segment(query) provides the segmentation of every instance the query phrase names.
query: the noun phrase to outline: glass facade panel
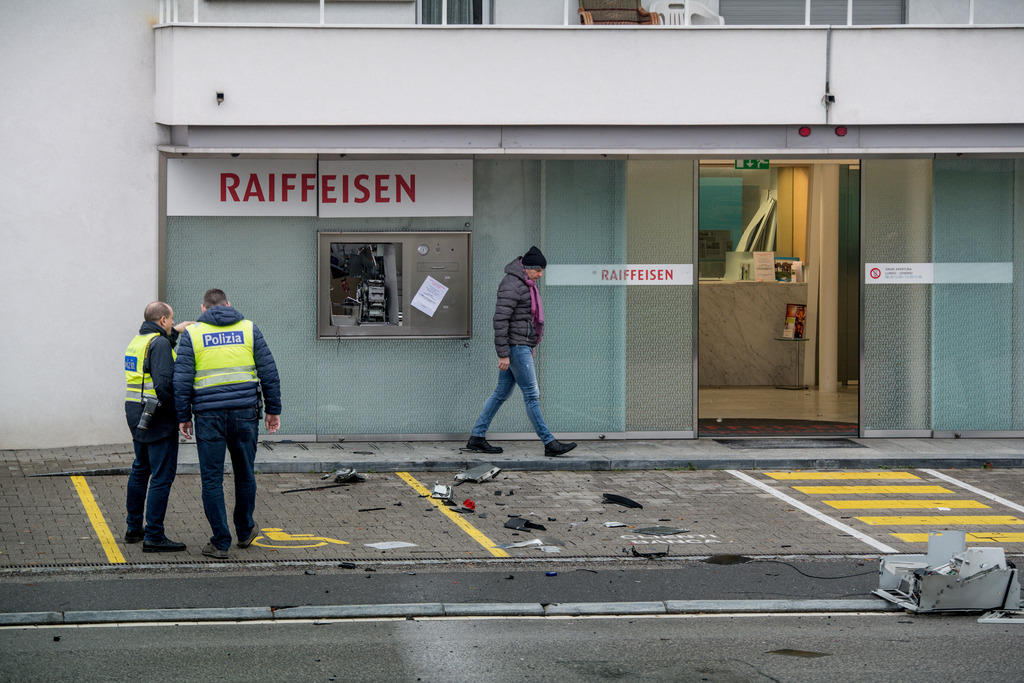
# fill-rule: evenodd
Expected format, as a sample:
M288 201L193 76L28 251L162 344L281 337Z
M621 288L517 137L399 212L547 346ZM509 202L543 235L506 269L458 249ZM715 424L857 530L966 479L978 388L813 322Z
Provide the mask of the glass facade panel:
M863 286L862 329L864 366L861 378L861 423L863 431L926 431L931 429L931 286L927 284L867 284ZM862 162L861 180L862 204L861 241L863 263L931 263L932 162L928 160L889 160L869 159Z

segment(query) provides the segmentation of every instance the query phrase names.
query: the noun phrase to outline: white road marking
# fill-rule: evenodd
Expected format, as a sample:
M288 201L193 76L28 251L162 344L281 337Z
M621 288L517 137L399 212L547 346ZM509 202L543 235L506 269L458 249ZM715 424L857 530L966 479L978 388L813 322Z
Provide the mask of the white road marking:
M1015 510L1024 513L1024 506L1012 502L954 478L931 469L921 469L920 471L943 480L972 492Z
M827 524L848 534L885 553L896 553L897 550L847 525L842 523L771 487L741 472L733 470L727 470L728 473L760 489Z

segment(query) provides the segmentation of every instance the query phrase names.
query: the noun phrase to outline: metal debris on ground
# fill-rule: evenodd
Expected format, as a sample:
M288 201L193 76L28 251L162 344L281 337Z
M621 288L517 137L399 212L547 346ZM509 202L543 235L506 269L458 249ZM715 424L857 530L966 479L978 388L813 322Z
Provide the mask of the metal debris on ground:
M389 542L367 543L363 545L381 550L398 549L398 548L415 547L417 544L399 541L387 541Z
M629 508L635 508L642 509L643 505L629 498L617 494L605 493L603 496L603 503L608 503L617 504Z
M604 526L610 528L624 527L627 525L623 523L615 521L608 521L604 522Z
M359 509L356 511L360 512L381 511L388 509L384 507L371 507L373 508L367 508Z
M635 545L630 546L632 555L636 557L652 558L665 557L669 555L669 545L653 544L652 545L644 546L642 550Z
M365 476L359 473L353 468L341 468L320 476L321 480L332 479L336 483L362 482L366 480Z
M434 499L439 499L447 504L454 505L454 500L452 496L452 486L436 483L432 491L430 497Z
M927 554L909 554L885 556L880 560L879 575L879 587L873 593L911 612L1013 610L1021 605L1021 592L1017 569L1006 561L1004 548L966 548L966 533L960 529L929 533Z
M513 543L497 545L496 548L502 549L521 548L531 546L542 546L545 544L540 538Z
M505 522L504 527L520 531L533 530L547 530L544 525L531 522L520 517L511 517Z
M457 486L467 481L475 483L480 483L494 478L497 474L501 472L501 468L490 464L482 464L460 472L455 475L455 485Z
M685 529L665 526L654 526L635 530L635 533L646 535L660 536L680 534L689 532L689 529Z

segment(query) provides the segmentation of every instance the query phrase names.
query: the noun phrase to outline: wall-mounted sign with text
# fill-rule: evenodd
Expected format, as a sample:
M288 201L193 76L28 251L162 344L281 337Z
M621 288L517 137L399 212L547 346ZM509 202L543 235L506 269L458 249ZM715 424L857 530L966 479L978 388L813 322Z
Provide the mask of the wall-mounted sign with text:
M1013 282L1013 264L1009 262L968 262L964 263L865 263L865 284L1004 284Z
M693 264L559 264L547 266L545 278L549 286L633 285L693 285Z
M287 216L366 217L467 216L473 215L473 168L471 160L419 160L321 161L318 169L316 159L195 159L173 158L167 160L167 216Z

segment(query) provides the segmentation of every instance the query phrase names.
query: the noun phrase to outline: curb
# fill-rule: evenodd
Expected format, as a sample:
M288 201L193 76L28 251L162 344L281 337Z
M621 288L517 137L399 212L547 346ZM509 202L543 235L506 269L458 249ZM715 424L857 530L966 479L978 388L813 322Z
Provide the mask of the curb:
M620 616L662 614L798 613L813 612L886 612L901 611L899 607L882 599L822 600L679 600L636 602L555 603L544 605L540 603L413 603L321 606L220 608L177 608L165 609L8 613L0 614L0 627L196 621L200 622L275 620L446 617L495 617Z

